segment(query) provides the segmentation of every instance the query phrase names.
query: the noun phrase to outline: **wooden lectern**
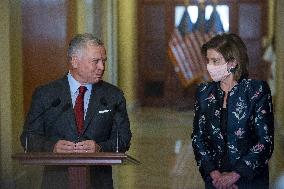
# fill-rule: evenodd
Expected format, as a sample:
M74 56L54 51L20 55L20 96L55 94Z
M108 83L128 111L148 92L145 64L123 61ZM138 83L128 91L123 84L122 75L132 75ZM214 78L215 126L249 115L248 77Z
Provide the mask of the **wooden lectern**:
M44 152L40 153L19 153L12 155L12 158L18 160L21 164L44 165L64 165L68 166L69 184L70 189L90 189L90 180L89 167L94 165L108 165L127 164L131 164L136 165L141 163L130 156L123 153L110 153L106 152L90 153L75 153L69 154L51 153Z

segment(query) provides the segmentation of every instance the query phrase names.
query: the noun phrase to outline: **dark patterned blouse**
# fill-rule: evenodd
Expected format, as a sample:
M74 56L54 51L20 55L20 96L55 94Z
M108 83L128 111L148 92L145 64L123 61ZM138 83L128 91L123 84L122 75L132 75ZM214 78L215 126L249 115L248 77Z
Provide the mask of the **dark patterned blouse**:
M248 79L241 79L232 89L228 94L227 103L226 115L222 115L222 109L224 96L224 92L220 87L220 82L214 82L199 84L196 95L195 112L193 125L192 144L196 160L201 174L206 181L211 171L215 170L224 171L234 171L240 174L242 179L254 180L256 178L268 180L268 163L273 151L274 133L274 124L272 100L269 87L265 81L261 81ZM226 160L225 170L221 170L224 168L224 156ZM225 126L223 120L226 116Z

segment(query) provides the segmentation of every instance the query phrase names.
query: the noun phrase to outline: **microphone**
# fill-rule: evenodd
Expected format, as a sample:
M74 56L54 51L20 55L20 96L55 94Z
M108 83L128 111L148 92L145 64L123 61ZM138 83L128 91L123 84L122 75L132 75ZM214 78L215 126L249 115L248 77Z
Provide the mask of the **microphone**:
M236 67L232 67L229 69L229 73L230 72L234 74L236 71L238 67L237 66L239 65L234 66Z
M100 102L102 105L107 107L108 105L106 100L103 96L100 100Z
M52 104L52 107L57 107L61 102L62 101L58 98L57 98L52 102L51 106Z
M56 100L53 100L51 104L39 114L33 119L30 121L29 121L28 125L32 125L34 123L48 111L52 108L54 108L58 106L61 102L62 101L58 98L54 99ZM29 130L31 129L25 129L26 134L27 132L25 139L25 154L28 150L28 135L35 129Z
M45 109L37 116L31 121L30 120L29 125L33 124L35 121L36 121L49 110L52 108L57 107L61 102L62 101L58 98L57 98L53 101L52 102L46 109Z
M60 112L56 117L56 118L52 120L52 121L47 124L46 129L48 129L48 127L49 127L58 120L59 117L62 117L60 116L70 108L72 107L70 102L69 102L67 103L62 107Z
M119 135L118 124L116 124L116 151L118 154L119 150ZM114 111L116 111L117 107L117 105L114 106ZM115 124L116 122L113 118L114 122Z

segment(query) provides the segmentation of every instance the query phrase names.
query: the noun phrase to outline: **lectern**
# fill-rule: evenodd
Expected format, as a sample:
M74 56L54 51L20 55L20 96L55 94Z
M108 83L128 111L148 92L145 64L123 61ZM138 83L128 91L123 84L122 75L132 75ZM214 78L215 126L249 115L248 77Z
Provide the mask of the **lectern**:
M69 186L70 189L90 189L90 173L89 168L90 166L103 165L131 164L135 165L140 164L140 162L127 154L121 153L97 152L99 153L78 153L66 154L52 153L43 152L39 153L17 153L11 156L13 159L18 160L21 164L38 165L63 165L68 166Z

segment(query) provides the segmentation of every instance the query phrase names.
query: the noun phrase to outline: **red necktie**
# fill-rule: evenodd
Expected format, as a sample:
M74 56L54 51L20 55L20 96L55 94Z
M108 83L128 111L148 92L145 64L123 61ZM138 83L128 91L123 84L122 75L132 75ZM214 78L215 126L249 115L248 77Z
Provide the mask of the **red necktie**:
M84 127L84 95L87 89L85 86L80 86L79 89L79 93L76 99L75 106L74 105L75 117L77 127L77 131L79 135L81 135L83 131Z

